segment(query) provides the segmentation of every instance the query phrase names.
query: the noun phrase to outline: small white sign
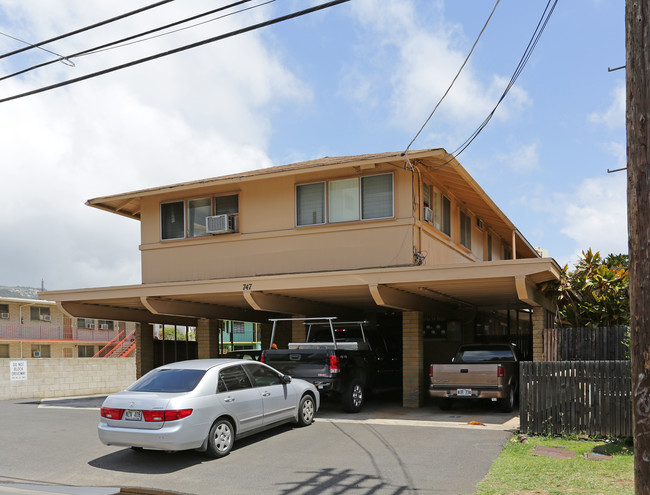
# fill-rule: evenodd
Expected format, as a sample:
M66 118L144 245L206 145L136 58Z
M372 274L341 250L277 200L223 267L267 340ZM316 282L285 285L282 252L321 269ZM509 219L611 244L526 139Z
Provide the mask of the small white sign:
M27 361L10 361L10 380L13 381L23 380L27 380Z

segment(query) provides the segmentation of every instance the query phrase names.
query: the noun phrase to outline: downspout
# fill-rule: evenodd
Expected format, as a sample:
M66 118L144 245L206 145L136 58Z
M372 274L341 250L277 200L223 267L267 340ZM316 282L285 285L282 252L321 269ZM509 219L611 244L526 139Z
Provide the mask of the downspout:
M416 263L419 265L423 264L424 259L422 256L422 237L423 225L422 186L422 179L421 172L417 165L417 160L416 163L411 165L411 169L417 171L417 188L418 192L417 199L417 203L415 200L415 195L413 195L413 200L418 211L416 219L417 220L418 236L418 249L416 252L415 245L413 251L419 255L417 258L418 262Z

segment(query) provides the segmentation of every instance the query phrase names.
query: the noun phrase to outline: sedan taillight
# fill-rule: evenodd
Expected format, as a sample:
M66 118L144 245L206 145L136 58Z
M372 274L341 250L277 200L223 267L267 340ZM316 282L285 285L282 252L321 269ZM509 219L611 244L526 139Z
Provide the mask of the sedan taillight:
M497 376L500 377L505 377L505 369L502 365L498 365L497 368Z
M101 417L103 417L109 419L120 420L122 417L124 409L110 408L108 408L102 407L100 411Z
M183 409L179 410L156 411L148 410L142 410L143 417L146 422L160 422L173 421L182 419L191 415L193 411L192 409Z
M173 410L165 411L165 421L173 421L182 419L187 417L191 415L194 409L182 409L180 410Z

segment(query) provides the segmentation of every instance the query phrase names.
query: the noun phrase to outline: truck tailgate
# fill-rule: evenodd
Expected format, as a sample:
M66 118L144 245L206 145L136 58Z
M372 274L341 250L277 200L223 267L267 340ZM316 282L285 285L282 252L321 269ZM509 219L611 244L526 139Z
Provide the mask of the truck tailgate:
M306 378L329 377L329 359L330 351L326 349L305 349L283 350L268 350L264 351L264 362L284 374L297 378Z
M470 364L438 364L432 366L432 371L431 382L432 386L473 388L498 387L497 364L484 364L472 363Z

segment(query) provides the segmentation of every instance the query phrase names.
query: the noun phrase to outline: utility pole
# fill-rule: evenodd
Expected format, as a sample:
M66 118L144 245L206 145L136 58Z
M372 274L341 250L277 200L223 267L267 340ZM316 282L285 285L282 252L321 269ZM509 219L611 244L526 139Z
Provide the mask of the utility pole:
M650 62L650 30L649 26L650 0L626 0L626 58L627 108L626 115L628 182L627 186L630 275L631 356L632 379L635 494L640 495L650 495L650 207L650 176L649 172L650 160Z

